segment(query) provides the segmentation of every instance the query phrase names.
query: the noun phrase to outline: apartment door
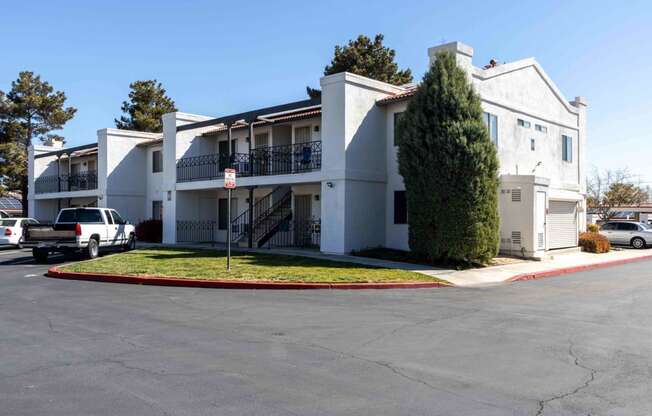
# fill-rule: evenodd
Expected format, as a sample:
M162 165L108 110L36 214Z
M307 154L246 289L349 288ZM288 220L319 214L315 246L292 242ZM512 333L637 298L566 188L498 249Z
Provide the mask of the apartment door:
M230 163L228 148L228 140L218 142L219 164L219 171L221 172L225 169L230 167ZM232 139L231 144L231 154L234 155L236 148L236 141Z
M269 141L269 132L257 134L254 137L254 173L257 175L263 175L268 173L270 162Z
M311 217L312 209L311 205L312 195L295 195L294 202L294 239L295 245L302 247L309 246L311 245Z
M536 197L536 216L537 248L540 250L545 250L546 246L546 192L538 191Z

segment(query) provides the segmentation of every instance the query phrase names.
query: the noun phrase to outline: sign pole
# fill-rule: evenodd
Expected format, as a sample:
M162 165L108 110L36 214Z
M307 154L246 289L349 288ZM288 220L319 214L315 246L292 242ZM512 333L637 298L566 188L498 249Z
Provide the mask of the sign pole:
M230 262L231 264L231 207L232 189L228 187L227 215L228 219L227 238L227 271L231 270Z
M231 252L232 230L232 214L231 212L232 190L236 188L236 173L235 169L229 168L224 170L224 186L227 190L228 194L227 205L227 220L228 224L227 227L227 265L226 263L227 272L231 270Z

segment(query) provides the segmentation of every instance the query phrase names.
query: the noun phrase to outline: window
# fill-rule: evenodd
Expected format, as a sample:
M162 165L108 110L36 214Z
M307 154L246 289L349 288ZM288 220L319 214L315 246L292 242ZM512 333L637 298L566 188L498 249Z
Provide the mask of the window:
M163 166L162 151L158 150L152 152L152 172L155 173L162 172L163 170Z
M155 220L162 220L162 215L163 205L162 201L152 201L152 218Z
M517 122L518 126L526 128L530 128L531 127L531 123L528 121L521 119L517 119Z
M394 224L407 224L407 210L406 191L394 191Z
M393 142L394 146L398 146L397 140L398 136L398 123L403 114L403 112L398 112L393 114L393 136L394 134Z
M615 230L617 225L616 223L606 223L599 229L606 231L611 230Z
M617 226L617 230L620 231L638 231L638 225L633 223L618 223Z
M568 162L572 162L572 137L564 135L562 135L562 160Z
M497 116L487 112L483 112L483 119L485 126L489 129L490 138L493 143L497 145L498 143L498 137Z
M530 140L530 145L531 151L535 151L535 140L536 139L532 138Z
M542 125L536 124L535 125L535 130L543 133L547 133L547 127Z
M100 210L95 209L76 208L78 209L70 209L62 210L57 221L59 223L104 223Z
M303 127L299 127L295 128L294 133L295 135L294 140L295 138L295 143L307 143L311 141L311 127L309 126L305 126Z
M115 224L126 224L126 221L123 219L121 217L115 210L111 210L111 213L114 220Z
M112 217L109 210L105 210L104 213L108 224L114 224Z
M3 219L5 220L0 220L0 226L7 227L12 227L16 225L17 220L9 220Z

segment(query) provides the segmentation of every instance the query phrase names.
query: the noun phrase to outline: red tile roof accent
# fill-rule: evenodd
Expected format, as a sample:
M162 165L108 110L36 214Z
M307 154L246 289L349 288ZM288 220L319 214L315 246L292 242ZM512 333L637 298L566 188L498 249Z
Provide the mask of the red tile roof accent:
M382 105L390 104L391 103L400 101L405 100L413 96L416 92L416 87L411 89L404 92L389 96L383 98L377 101L377 104Z
M313 110L303 111L291 114L278 116L274 117L268 117L275 122L281 122L292 121L315 117L321 115L321 109L311 109ZM210 130L202 134L203 136L212 135L228 130L226 126L221 126ZM246 128L249 126L246 124L240 124L232 127L232 129L239 129ZM266 122L264 123L256 124L256 126L261 126L271 124Z

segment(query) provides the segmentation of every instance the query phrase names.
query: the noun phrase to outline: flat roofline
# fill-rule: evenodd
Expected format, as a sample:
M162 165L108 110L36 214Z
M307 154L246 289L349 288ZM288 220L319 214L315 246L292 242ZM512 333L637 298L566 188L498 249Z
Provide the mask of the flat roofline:
M72 153L76 151L91 149L98 146L97 142L84 145L73 147L65 148L54 151L39 154L34 156L35 160L37 158L52 156L60 156L64 154L68 154Z
M207 127L221 124L230 125L237 121L242 120L246 122L256 121L259 116L263 116L310 107L321 105L321 97L318 98L310 99L273 106L221 117L199 122L182 125L177 127L177 131L181 131L190 130L198 128Z

